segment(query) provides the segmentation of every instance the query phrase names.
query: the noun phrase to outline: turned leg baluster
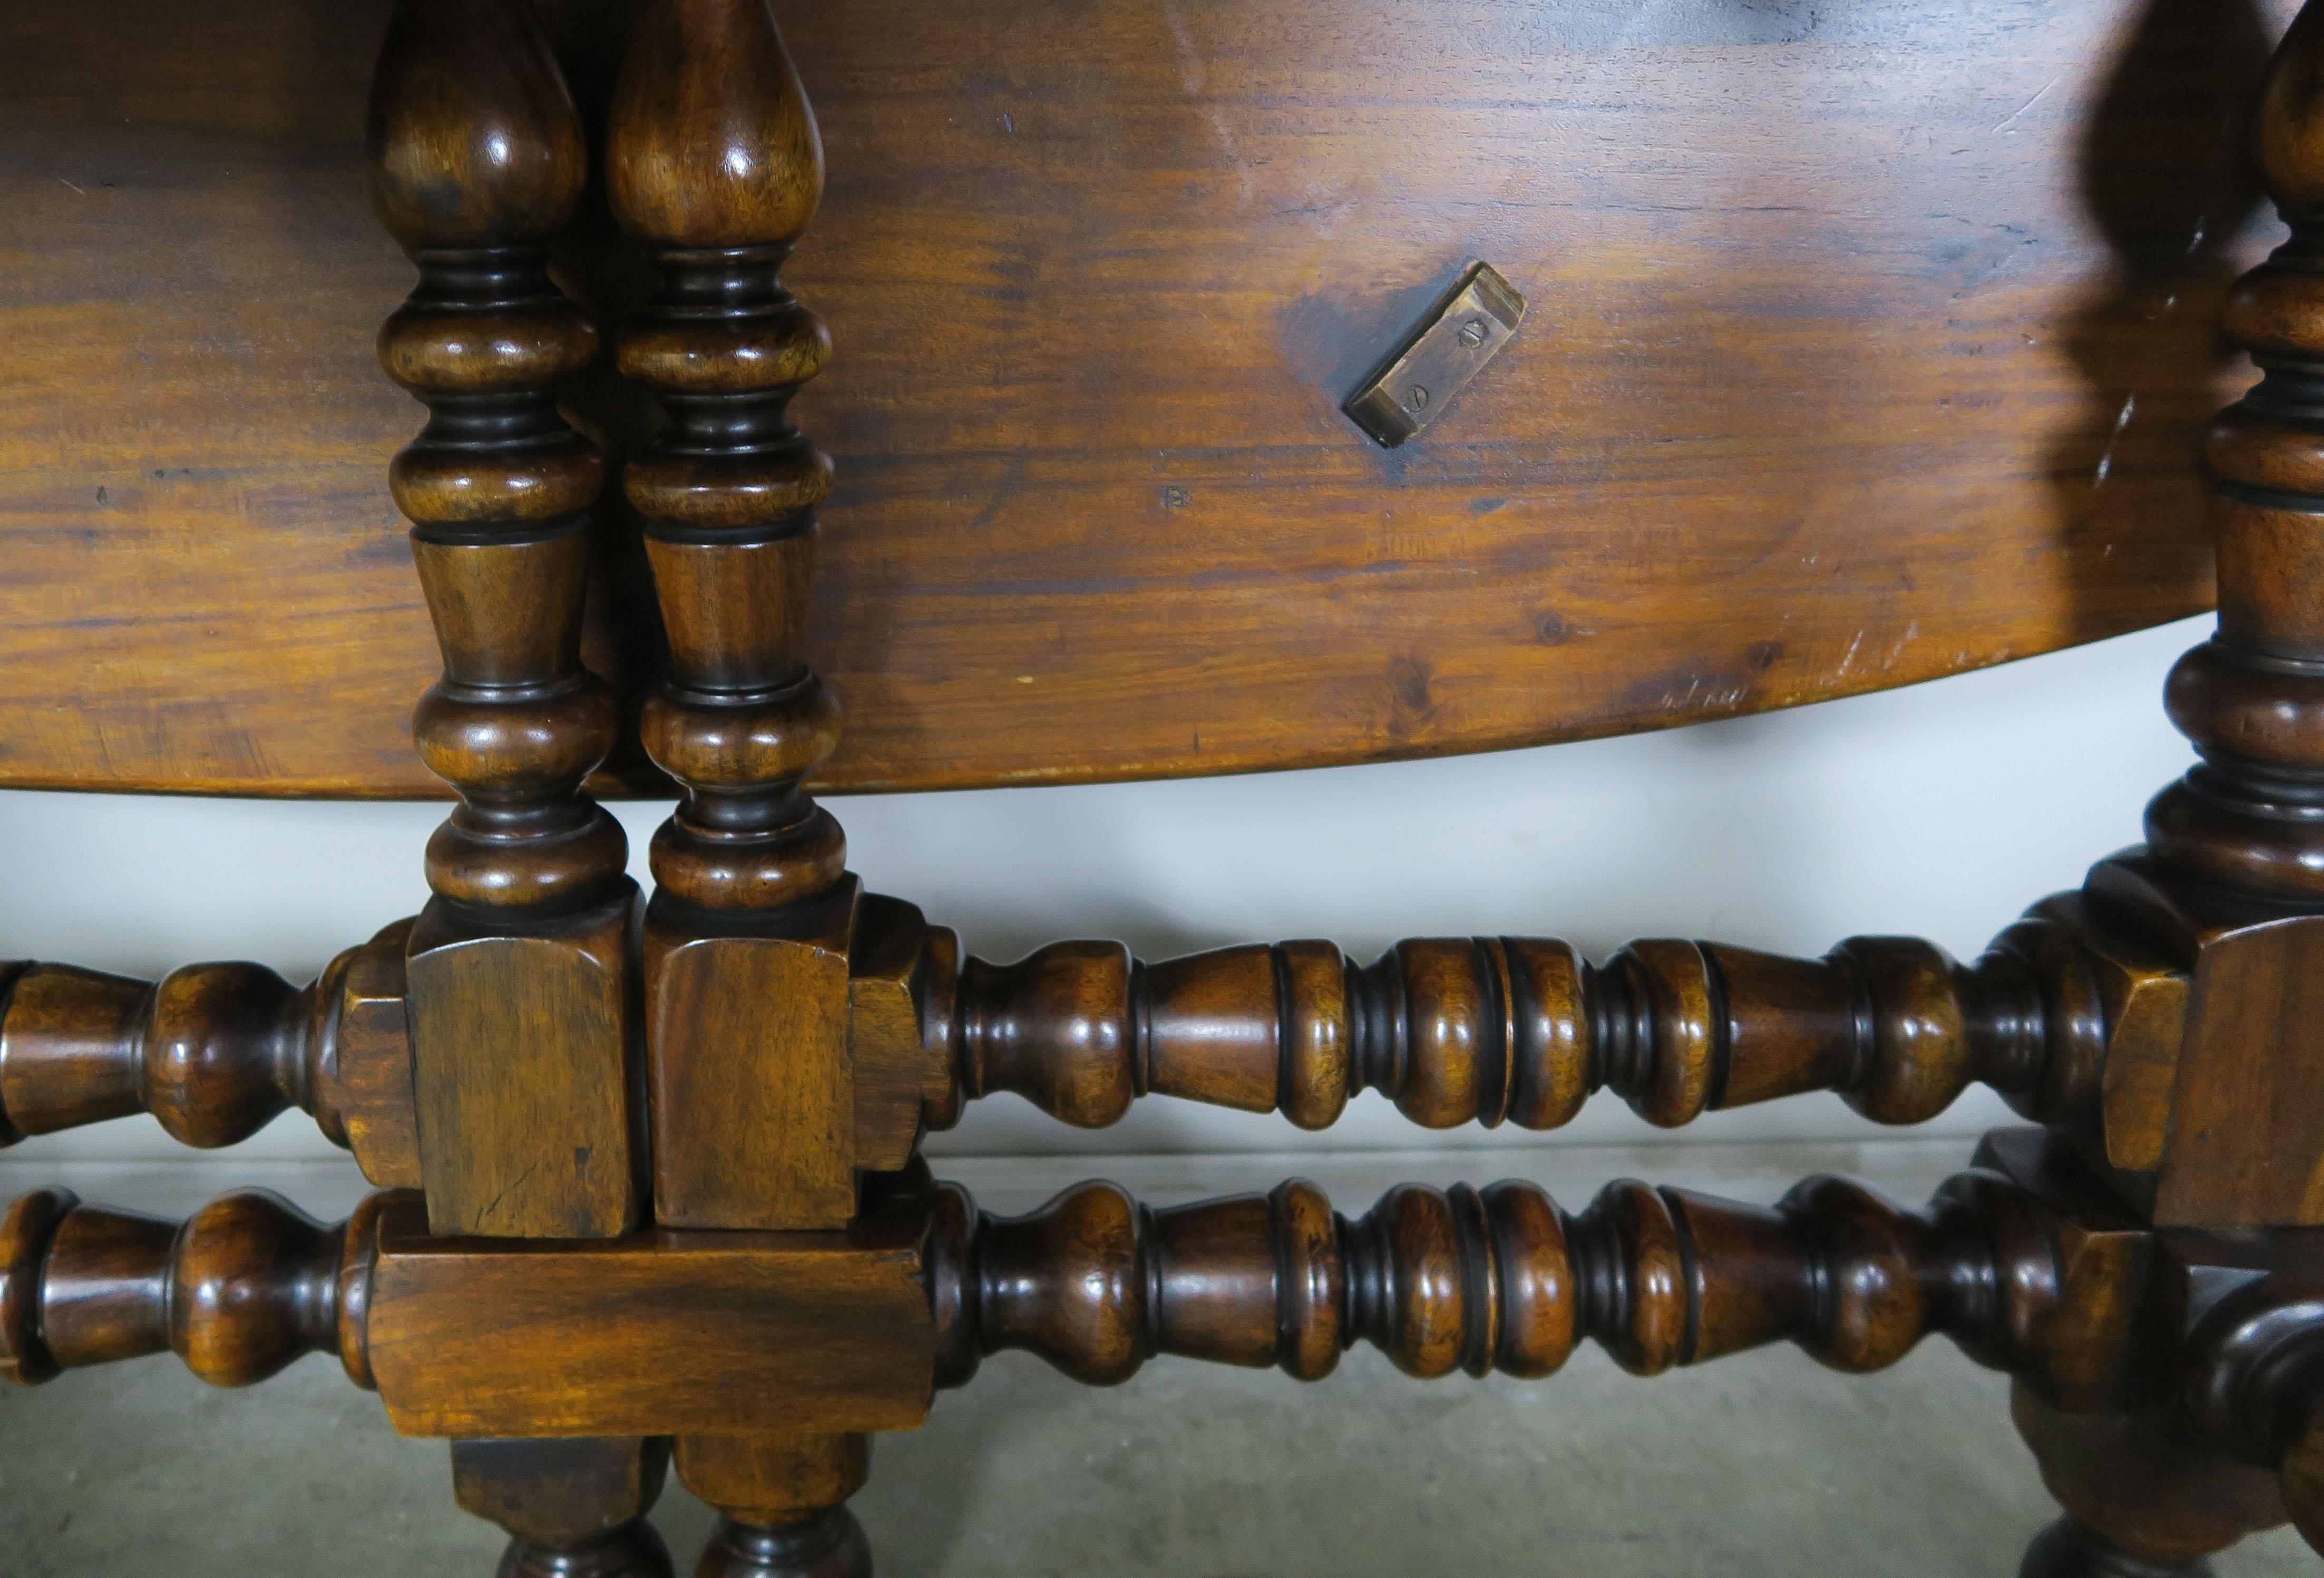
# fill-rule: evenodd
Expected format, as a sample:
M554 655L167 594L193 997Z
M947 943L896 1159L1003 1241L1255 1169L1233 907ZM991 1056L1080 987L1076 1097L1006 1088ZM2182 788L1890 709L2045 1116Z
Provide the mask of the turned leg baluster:
M641 515L671 654L669 681L645 709L645 748L684 789L680 804L651 844L656 891L646 919L643 964L653 1115L655 1217L667 1225L711 1228L829 1227L845 1223L856 1210L855 1089L847 1025L849 951L860 898L838 823L799 789L803 779L835 749L841 720L837 702L802 653L817 511L831 488L831 464L790 422L788 401L829 355L825 328L781 286L779 266L813 217L823 188L822 152L813 116L764 0L652 0L642 16L615 93L607 135L607 190L615 216L661 272L661 285L621 336L620 369L659 398L668 424L627 466L623 485Z
M2147 808L2148 852L2100 863L2088 884L2091 899L2142 930L2189 976L2192 1016L2137 1189L2157 1226L2194 1230L2195 1251L2218 1229L2246 1229L2246 1245L2297 1244L2298 1237L2255 1231L2324 1223L2315 1181L2324 1159L2324 1046L2314 983L2324 978L2324 468L2317 464L2324 425L2324 5L2305 5L2279 49L2260 103L2258 149L2263 178L2292 237L2230 293L2224 328L2257 364L2262 381L2216 421L2208 439L2220 612L2217 637L2182 658L2169 681L2168 710L2203 761ZM2283 1515L2272 1487L2253 1488L2251 1470L2192 1445L2183 1413L2068 1418L2021 1403L2018 1421L2070 1517L2036 1544L2025 1569L2035 1575L2196 1573L2208 1554ZM2260 1428L2234 1447L2247 1463L2273 1462L2285 1443ZM2235 1436L2216 1396L2209 1399L2209 1435Z
M615 743L615 702L578 659L592 507L605 477L603 459L558 412L555 389L595 356L596 330L549 277L549 247L575 216L587 174L582 123L529 0L399 0L374 76L368 126L374 207L421 272L419 285L380 335L382 365L429 407L427 424L390 470L444 658L444 678L420 701L413 731L422 759L462 797L426 853L432 899L410 934L408 995L427 1206L439 1232L613 1237L643 1217L628 948L639 900L621 826L579 788Z
M2174 869L2241 892L2290 902L2324 900L2324 825L2317 812L2324 771L2324 8L2306 5L2283 40L2262 96L2258 154L2267 192L2292 233L2289 240L2232 291L2223 328L2256 364L2263 377L2243 400L2220 414L2207 439L2217 537L2219 622L2217 638L2188 653L2172 675L2168 699L2172 717L2205 759L2149 807L2146 833L2154 854Z
M2224 324L2229 337L2249 350L2263 376L2243 401L2221 413L2208 438L2220 616L2215 638L2186 654L2172 672L2166 698L2172 717L2203 761L2153 800L2145 817L2151 856L2094 872L2093 884L2192 964L2194 998L2203 1006L2185 1047L2170 1140L2155 1184L2157 1219L2190 1226L2289 1226L2324 1223L2324 1197L2315 1186L2324 1158L2324 1038L2314 984L2324 975L2324 6L2306 5L2283 41L2261 100L2259 152L2265 184L2292 237L2231 291Z

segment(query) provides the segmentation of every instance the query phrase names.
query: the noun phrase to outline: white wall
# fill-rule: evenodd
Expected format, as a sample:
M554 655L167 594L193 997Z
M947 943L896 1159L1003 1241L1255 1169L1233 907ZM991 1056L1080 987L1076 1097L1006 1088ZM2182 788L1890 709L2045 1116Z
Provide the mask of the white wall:
M2160 686L2177 653L2209 633L2207 619L1901 691L1649 736L1469 758L1183 782L851 798L834 801L868 884L916 900L987 957L1010 958L1056 937L1122 936L1149 957L1245 940L1323 935L1367 957L1400 936L1474 932L1567 935L1597 957L1633 935L1683 935L1812 954L1854 932L1918 932L1968 955L2032 900L2077 882L2089 862L2136 839L2141 806L2190 755L2160 713ZM419 850L444 807L0 793L0 956L35 956L146 975L200 958L255 958L303 981L332 955L424 900ZM1065 1129L1012 1096L985 1102L931 1149L951 1153L1409 1147L1424 1139L1369 1094L1331 1132L1305 1136L1276 1119L1148 1099L1118 1129L1094 1134ZM1866 1127L1834 1099L1819 1096L1712 1117L1670 1140L1863 1137ZM185 1156L146 1118L25 1141L12 1160ZM302 1115L290 1112L246 1146L214 1158L336 1155ZM1575 1124L1540 1144L1662 1138L1604 1095ZM1923 1133L1969 1133L2005 1114L1997 1099L1978 1092ZM664 806L620 807L642 881L646 841Z

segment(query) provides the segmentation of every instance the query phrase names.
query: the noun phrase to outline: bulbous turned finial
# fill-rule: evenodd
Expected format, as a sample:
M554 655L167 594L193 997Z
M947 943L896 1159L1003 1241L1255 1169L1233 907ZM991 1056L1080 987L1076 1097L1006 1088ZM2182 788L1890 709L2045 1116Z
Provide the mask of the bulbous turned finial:
M816 211L823 183L823 153L812 114L764 0L650 0L616 88L606 143L608 196L615 216L662 272L661 287L625 328L617 354L621 370L659 398L670 420L625 469L624 492L641 517L671 654L669 685L646 706L641 733L649 755L685 788L685 799L650 847L659 899L697 911L761 914L821 893L843 875L846 848L836 822L799 792L800 782L837 744L839 705L802 656L817 508L831 492L832 464L789 420L790 397L825 366L831 342L821 320L781 286L779 266Z
M2324 214L2324 12L2307 5L2286 31L2264 88L2260 104L2259 144L2262 176L2267 190L2288 224L2300 225Z
M765 0L653 0L640 21L608 119L607 194L617 217L629 232L649 246L671 249L787 247L802 235L818 207L824 184L824 153L811 109Z
M573 219L586 180L586 148L574 100L526 0L402 0L393 14L374 78L365 122L371 196L381 222L408 251L546 245Z
M556 387L590 365L598 349L595 327L549 278L549 245L574 217L586 179L586 149L577 110L529 0L399 0L374 78L367 130L373 199L383 223L421 270L419 286L383 327L378 346L383 370L429 407L428 425L390 466L390 492L413 524L413 550L445 662L445 678L420 700L413 727L421 760L464 797L428 846L428 880L438 897L481 909L556 913L586 907L619 889L627 856L620 826L577 791L616 742L618 709L608 689L580 665L579 645L589 549L586 513L604 484L604 458L558 411Z

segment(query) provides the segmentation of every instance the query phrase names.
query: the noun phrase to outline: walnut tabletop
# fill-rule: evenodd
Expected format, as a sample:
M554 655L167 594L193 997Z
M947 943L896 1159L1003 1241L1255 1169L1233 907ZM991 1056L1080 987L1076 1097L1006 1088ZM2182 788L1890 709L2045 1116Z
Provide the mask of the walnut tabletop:
M828 194L783 279L829 323L835 354L798 403L800 423L835 460L807 655L847 708L844 743L814 780L823 789L909 789L1205 773L1469 751L1665 726L1916 681L2185 616L2212 595L2194 448L2203 421L2240 386L2215 328L2228 281L2271 241L2240 128L2282 0L1868 0L1840 8L1232 0L1198 6L863 0L777 8L828 146ZM383 466L420 415L374 365L372 330L411 283L363 200L364 88L386 22L383 0L125 1L106 6L13 6L0 25L0 785L343 797L442 793L410 748L410 709L438 662ZM1383 448L1341 406L1477 262L1525 297L1523 324L1409 443ZM637 521L612 487L597 509L586 655L626 709L600 792L669 792L634 741L663 647ZM556 275L613 327L653 285L593 187ZM615 1L543 6L595 143L634 10ZM655 420L604 351L564 392L567 409L618 463Z

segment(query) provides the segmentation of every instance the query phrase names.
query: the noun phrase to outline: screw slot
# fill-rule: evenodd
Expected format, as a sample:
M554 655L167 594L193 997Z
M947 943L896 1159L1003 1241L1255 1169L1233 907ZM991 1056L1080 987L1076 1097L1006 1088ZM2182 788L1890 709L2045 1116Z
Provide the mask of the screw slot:
M1465 386L1510 343L1526 314L1526 301L1496 270L1480 262L1473 263L1431 314L1379 363L1360 387L1344 400L1342 409L1369 437L1384 448L1394 448L1449 415Z

